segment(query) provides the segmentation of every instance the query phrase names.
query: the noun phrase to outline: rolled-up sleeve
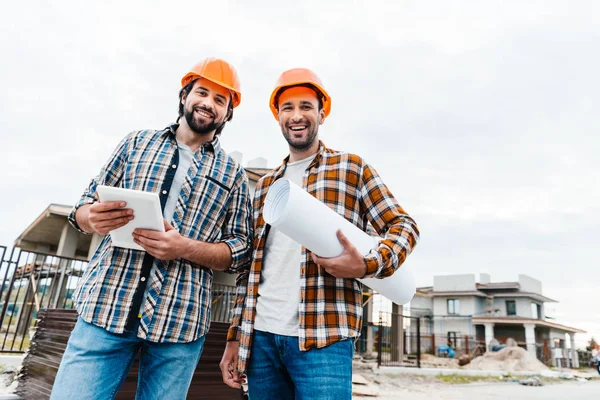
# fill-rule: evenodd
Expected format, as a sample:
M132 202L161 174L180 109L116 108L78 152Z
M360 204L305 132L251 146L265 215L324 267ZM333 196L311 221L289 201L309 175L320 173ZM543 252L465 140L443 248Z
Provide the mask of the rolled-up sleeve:
M69 214L68 219L72 226L81 233L88 234L77 224L75 216L78 209L84 205L96 203L98 200L96 189L98 185L104 185L118 187L123 175L124 166L127 160L128 146L131 138L137 134L137 131L131 133L124 138L110 156L109 160L105 163L100 172L97 176L93 178L84 192Z
M231 273L235 273L251 262L252 242L253 237L252 226L252 207L249 193L248 180L243 169L239 173L239 184L236 189L232 192L227 211L225 223L222 229L221 241L227 244L231 250L232 262L230 267L226 272Z
M361 197L361 206L372 226L382 238L377 249L372 250L365 258L367 269L365 278L382 278L390 276L399 268L416 245L419 238L419 230L414 220L401 207L375 170L365 163L362 173Z

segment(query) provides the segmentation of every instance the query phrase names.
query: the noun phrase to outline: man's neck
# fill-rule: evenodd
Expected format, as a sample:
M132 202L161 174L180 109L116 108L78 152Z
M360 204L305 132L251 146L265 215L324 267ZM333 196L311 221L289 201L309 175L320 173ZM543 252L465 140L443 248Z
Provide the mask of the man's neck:
M290 146L289 148L290 152L290 156L288 162L293 162L303 160L317 153L320 147L320 143L317 137L312 144L307 149L299 150Z
M176 136L177 140L190 148L194 152L198 150L204 143L212 142L214 140L215 130L205 134L200 134L192 130L189 126L183 117L179 126L176 130Z

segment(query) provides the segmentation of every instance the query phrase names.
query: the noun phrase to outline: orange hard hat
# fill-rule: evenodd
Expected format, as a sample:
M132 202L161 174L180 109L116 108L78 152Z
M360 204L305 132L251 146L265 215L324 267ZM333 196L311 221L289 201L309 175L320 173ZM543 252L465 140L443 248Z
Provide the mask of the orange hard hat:
M182 78L181 82L182 88L192 81L200 77L207 79L231 91L232 97L232 104L234 108L240 104L241 100L240 80L234 67L226 61L212 57L203 60L197 64Z
M327 92L324 90L323 85L319 77L311 70L303 68L297 68L284 71L277 80L276 86L271 95L269 104L274 117L278 120L277 96L284 88L301 85L311 85L317 89L320 93L322 98L324 114L326 118L329 114L331 109L331 99Z

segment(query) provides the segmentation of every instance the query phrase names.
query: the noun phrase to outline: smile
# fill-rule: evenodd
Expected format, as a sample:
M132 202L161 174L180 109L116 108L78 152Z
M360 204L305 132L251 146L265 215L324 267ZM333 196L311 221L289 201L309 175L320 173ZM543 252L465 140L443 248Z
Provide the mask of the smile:
M213 118L213 115L205 111L201 110L196 110L196 112L198 112L202 117L207 118Z

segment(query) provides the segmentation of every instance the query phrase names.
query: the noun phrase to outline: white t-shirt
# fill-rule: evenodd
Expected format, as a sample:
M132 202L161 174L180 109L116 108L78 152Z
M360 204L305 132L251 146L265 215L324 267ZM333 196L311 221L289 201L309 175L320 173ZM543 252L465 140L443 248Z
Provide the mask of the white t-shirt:
M186 145L178 141L177 142L179 149L179 157L178 168L175 174L165 206L163 216L169 223L172 223L177 202L182 188L186 178L194 156L194 152ZM149 277L143 300L140 307L139 316L144 313L143 312L147 296L150 289L151 283L158 268L156 263L161 261L155 260L151 271Z
M288 336L298 336L299 323L298 318L301 284L300 277L301 255L302 246L273 227L271 227L264 248L264 256L258 292L256 310L255 329L266 332ZM283 177L301 186L304 173L316 155L312 156L306 159L287 164Z

